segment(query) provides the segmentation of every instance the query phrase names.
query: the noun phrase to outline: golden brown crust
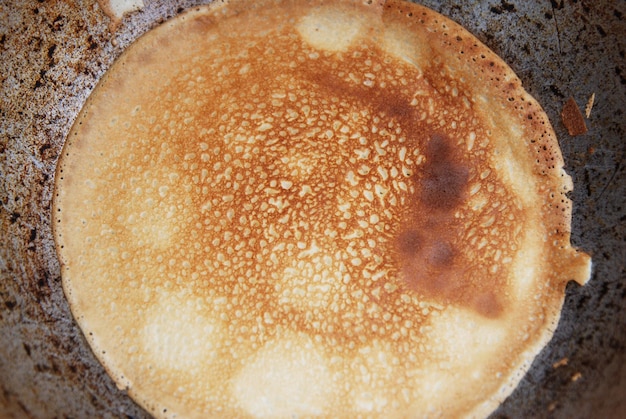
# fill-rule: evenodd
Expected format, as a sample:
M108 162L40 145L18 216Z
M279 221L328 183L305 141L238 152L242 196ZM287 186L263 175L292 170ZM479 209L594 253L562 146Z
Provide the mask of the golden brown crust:
M55 235L63 268L63 284L73 311L95 352L116 381L155 416L221 417L323 416L352 417L356 415L479 416L488 414L508 395L552 333L558 319L567 280L583 282L589 277L589 258L570 247L571 181L563 170L563 160L548 119L505 63L461 27L418 4L390 1L386 3L265 1L200 7L146 34L121 57L95 90L69 135L57 172Z

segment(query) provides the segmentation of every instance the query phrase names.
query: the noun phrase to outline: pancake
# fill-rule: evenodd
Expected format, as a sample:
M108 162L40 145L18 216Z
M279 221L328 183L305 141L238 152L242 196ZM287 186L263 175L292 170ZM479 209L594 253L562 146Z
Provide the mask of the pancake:
M555 135L546 114L504 62L459 25L422 6L401 2L267 1L229 2L194 8L148 32L126 50L98 84L72 127L57 166L53 221L64 289L73 313L92 349L116 383L155 417L235 417L239 418L310 417L480 417L490 414L513 390L556 328L568 280L584 284L590 276L590 258L570 245L571 203L566 194L572 189Z

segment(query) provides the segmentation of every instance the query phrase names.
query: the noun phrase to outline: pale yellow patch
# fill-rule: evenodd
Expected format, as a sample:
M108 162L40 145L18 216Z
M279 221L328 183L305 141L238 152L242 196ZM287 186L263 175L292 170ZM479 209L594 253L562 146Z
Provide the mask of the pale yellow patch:
M191 373L197 370L199 366L206 367L216 355L217 338L221 338L217 321L209 318L192 305L193 300L182 300L173 295L162 292L158 303L150 306L146 314L145 324L140 332L140 342L145 353L158 365L166 365L171 368Z
M332 6L325 6L318 9L313 9L308 15L304 16L296 27L299 33L305 41L315 48L330 51L342 51L347 49L362 30L363 20L358 18L354 15L348 13L340 8Z
M285 418L305 416L315 416L323 414L334 390L328 365L321 352L306 335L289 334L281 339L267 343L259 352L246 362L244 367L232 381L232 393L243 410L253 418Z
M392 24L385 28L383 40L384 49L391 54L400 59L412 65L419 70L429 67L432 56L431 50L427 42L420 36L416 33L411 33L401 26L396 24Z

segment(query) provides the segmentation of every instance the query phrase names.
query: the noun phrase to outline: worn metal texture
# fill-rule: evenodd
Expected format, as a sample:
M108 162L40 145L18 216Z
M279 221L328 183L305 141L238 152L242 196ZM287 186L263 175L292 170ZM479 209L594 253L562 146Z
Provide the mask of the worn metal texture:
M145 412L117 388L94 357L70 313L61 288L60 272L51 234L51 204L55 164L73 120L100 77L130 42L152 27L194 5L196 1L166 2L146 1L145 9L127 17L113 36L107 28L108 20L94 1L0 2L0 417L60 418L65 417L149 417ZM551 343L543 350L518 388L492 416L496 418L517 417L573 418L594 417L626 417L626 116L626 22L626 2L615 0L487 1L427 0L422 3L459 22L510 64L530 93L543 105L557 132L568 170L575 183L572 243L591 253L594 263L593 278L584 288L570 283L560 324ZM570 138L559 118L560 109L570 95L582 108L593 92L597 101L587 122L588 134Z

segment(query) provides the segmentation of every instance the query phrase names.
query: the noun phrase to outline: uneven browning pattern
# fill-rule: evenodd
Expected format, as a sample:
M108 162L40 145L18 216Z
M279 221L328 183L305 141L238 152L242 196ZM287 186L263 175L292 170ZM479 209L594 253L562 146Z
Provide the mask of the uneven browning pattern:
M240 15L234 5L197 10L169 23L128 52L98 87L70 135L57 175L56 228L66 291L75 315L103 363L122 387L156 415L285 416L379 414L457 415L492 410L519 379L513 377L542 340L558 313L566 280L544 270L550 258L539 249L553 227L534 224L545 215L536 204L543 188L562 187L556 180L538 187L537 169L527 129L480 84L478 71L468 73L439 51L427 31L441 26L436 17L413 5L408 13L386 12L383 7L342 3L335 5L265 7ZM544 148L546 159L558 159L558 150ZM512 78L507 85L513 102L516 85ZM578 261L569 247L562 258ZM557 161L541 175L561 169Z

